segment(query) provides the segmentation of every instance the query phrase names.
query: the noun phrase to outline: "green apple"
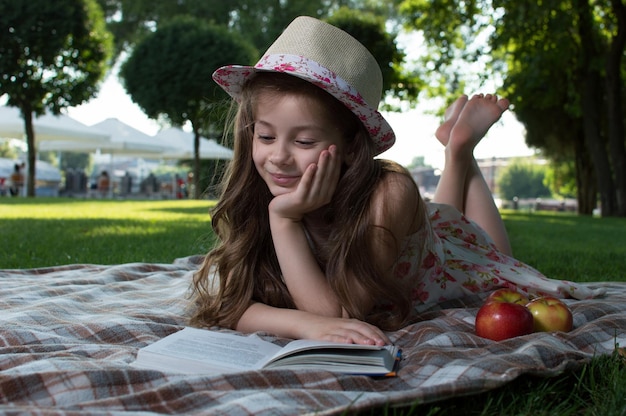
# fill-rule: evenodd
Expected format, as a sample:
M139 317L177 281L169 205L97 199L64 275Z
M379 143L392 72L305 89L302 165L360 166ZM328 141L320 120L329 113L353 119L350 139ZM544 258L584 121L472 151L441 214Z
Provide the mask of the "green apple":
M534 331L552 332L557 331L567 332L571 330L573 326L573 317L571 312L567 305L557 298L547 296L532 299L526 306L533 316L534 322Z

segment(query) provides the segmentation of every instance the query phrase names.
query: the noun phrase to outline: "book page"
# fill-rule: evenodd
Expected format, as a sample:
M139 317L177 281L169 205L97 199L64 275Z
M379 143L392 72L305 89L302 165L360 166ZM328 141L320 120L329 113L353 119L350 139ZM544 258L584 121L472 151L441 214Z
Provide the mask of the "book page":
M193 360L196 365L202 365L202 369L225 370L236 371L257 369L261 368L266 360L282 348L264 340L255 335L249 336L241 336L188 327L144 348L142 352L172 357L172 361ZM182 364L178 363L177 368Z
M375 351L385 349L389 350L388 348L379 346L354 344L336 343L325 341L321 341L301 339L302 340L296 340L289 343L277 352L268 362L273 362L278 360L285 356L302 351L320 349L320 348L329 349L342 349L355 351L356 350L364 350Z
M379 346L325 342L306 340L296 340L288 344L281 350L266 364L265 368L318 369L354 374L384 376L389 375L395 375L394 371L401 357L399 348L393 345Z
M276 368L311 369L324 369L338 372L377 375L385 375L392 371L397 357L397 347L391 346L384 347L305 340L292 341L282 348L255 335L245 336L229 333L187 327L139 350L136 361L130 365L142 368L148 368L164 371L194 374L259 370L266 367Z

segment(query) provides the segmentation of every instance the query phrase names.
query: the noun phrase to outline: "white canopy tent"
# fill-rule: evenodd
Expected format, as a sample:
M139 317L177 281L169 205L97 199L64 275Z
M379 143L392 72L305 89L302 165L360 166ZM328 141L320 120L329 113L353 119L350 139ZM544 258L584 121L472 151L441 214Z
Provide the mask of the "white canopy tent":
M192 132L186 132L179 128L172 127L161 131L154 136L158 143L177 148L177 150L162 153L161 157L165 159L194 159L194 136ZM233 156L233 150L219 144L214 140L201 137L199 151L201 159L225 159L230 160Z
M67 141L41 142L38 150L47 151L72 152L84 152L88 153L97 152L110 155L110 169L108 169L112 181L122 187L122 173L116 173L114 159L116 157L126 157L150 159L161 159L164 152L175 152L176 148L161 144L157 138L148 135L114 118L109 118L90 127L96 130L104 132L110 136L110 141L88 143ZM109 196L113 195L113 185L109 190ZM141 176L137 179L141 181Z
M98 151L117 156L130 156L159 159L164 152L175 151L175 148L160 144L158 140L114 118L110 118L91 126L94 130L102 132L109 135L110 140L106 142L77 142L69 141L41 142L38 150L47 151L97 152Z
M64 141L90 143L103 143L109 141L110 135L106 133L85 125L74 119L66 115L61 115L55 116L50 114L46 114L39 117L33 116L33 127L35 134L35 138L38 143L46 141ZM18 109L14 107L0 106L0 138L25 140L25 130L24 121Z
M53 115L47 113L39 117L33 116L33 129L35 137L35 142L38 147L42 143L51 141L90 143L105 143L109 141L110 137L109 135L96 129L89 127L66 115ZM0 138L22 140L26 140L25 123L19 109L14 107L4 106L0 106ZM37 188L37 170L35 165L35 193ZM25 172L29 172L33 167L29 167Z

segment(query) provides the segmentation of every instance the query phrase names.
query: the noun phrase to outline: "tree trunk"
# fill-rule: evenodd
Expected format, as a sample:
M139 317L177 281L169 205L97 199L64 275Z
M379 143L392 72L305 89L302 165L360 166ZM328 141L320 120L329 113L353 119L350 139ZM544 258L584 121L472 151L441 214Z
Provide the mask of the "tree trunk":
M621 62L626 43L626 7L621 0L612 0L611 4L616 17L618 29L611 42L606 64L607 121L607 133L612 167L615 180L615 189L617 209L614 214L622 217L626 216L626 148L624 144L624 124L622 106L622 93Z
M584 138L581 134L575 141L575 148L574 152L576 176L578 213L582 215L592 215L597 205L597 184L592 163L585 148Z
M33 124L33 113L32 108L26 104L20 108L24 122L27 142L27 148L28 170L26 186L26 195L29 197L35 197L36 169L36 158L35 135Z
M196 124L192 122L192 127L194 135L194 153L193 180L194 186L193 199L200 199L201 192L200 189L200 152L200 134L199 130L196 126Z
M579 28L581 43L581 60L580 65L582 77L581 94L581 104L585 142L595 169L596 177L600 194L601 210L602 216L613 216L617 212L614 183L605 140L601 133L601 116L603 107L603 84L601 74L594 64L603 60L602 54L597 50L588 0L578 0Z

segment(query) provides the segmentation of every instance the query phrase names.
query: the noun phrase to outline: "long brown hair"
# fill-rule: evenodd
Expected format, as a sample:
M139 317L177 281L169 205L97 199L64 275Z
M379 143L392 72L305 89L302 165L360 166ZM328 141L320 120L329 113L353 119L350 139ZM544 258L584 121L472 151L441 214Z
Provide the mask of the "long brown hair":
M212 227L218 238L217 246L207 255L201 269L193 276L197 308L191 320L194 325L234 327L251 302L255 301L281 308L296 308L282 277L269 228L268 206L273 196L255 168L252 157L252 145L255 110L259 94L292 94L303 95L322 102L328 119L340 128L346 140L346 152L352 154L352 162L342 168L342 175L332 200L325 209L325 220L330 232L327 242L315 248L317 260L341 303L352 317L372 322L384 329L393 329L402 325L411 312L411 302L403 288L373 261L373 239L388 231L371 225L371 198L380 180L390 172L399 172L408 175L405 169L394 163L373 158L375 150L374 145L363 125L354 114L341 103L320 88L290 75L271 73L259 73L245 84L234 121L234 156L228 167L222 186L220 198L212 213ZM392 311L376 312L367 316L359 316L360 309L351 293L354 288L353 276L358 276L360 286L370 293L376 293L376 299L396 305ZM423 203L417 208L423 210Z

